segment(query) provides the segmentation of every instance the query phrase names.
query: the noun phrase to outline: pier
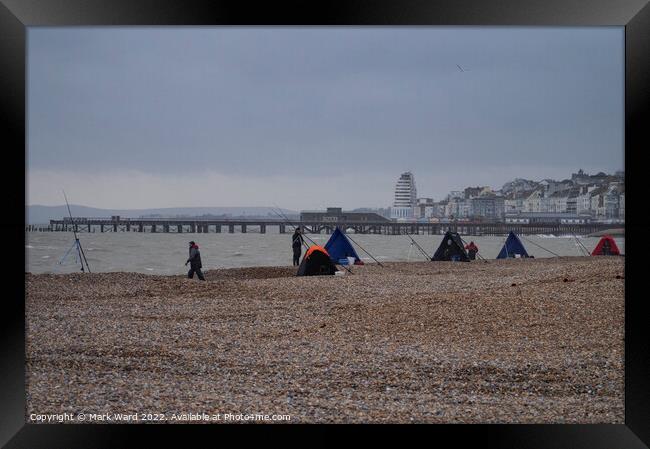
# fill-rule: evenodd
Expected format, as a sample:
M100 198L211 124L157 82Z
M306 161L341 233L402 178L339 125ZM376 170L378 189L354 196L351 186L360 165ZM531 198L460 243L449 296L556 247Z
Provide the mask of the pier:
M48 227L30 225L26 227L26 231L57 232L118 232L161 233L257 233L263 234L270 232L283 234L294 230L293 225L278 219L211 219L189 218L98 218L75 217L51 220ZM554 223L536 223L468 222L434 223L410 222L341 222L335 223L327 221L296 221L292 224L301 226L304 232L310 234L331 234L337 226L348 233L390 235L412 234L417 235L434 235L443 234L448 230L458 232L462 235L504 235L511 231L521 235L542 234L565 235L585 235L609 229L613 225L602 223L564 224Z

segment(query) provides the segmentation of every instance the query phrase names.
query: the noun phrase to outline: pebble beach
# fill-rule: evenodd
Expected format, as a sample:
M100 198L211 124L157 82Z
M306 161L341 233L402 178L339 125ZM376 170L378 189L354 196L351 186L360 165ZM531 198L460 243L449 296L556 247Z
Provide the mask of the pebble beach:
M124 273L26 274L26 363L27 415L71 413L175 415L188 413L289 415L292 423L624 423L624 257L562 257L541 259L474 261L470 263L434 262L398 262L358 266L340 276L295 277L295 267L260 267L206 270L206 283L177 276Z

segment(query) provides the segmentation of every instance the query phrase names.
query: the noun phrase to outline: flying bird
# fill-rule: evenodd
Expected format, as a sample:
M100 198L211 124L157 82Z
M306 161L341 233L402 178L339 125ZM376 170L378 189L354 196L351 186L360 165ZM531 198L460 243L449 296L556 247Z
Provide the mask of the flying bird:
M456 64L460 71L463 72L466 70L463 70L461 66L457 64Z

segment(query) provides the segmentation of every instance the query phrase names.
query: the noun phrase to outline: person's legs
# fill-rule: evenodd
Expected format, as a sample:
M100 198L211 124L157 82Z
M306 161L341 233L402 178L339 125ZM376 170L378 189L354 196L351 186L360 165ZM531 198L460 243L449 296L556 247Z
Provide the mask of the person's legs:
M199 280L205 281L206 280L200 268L198 268L195 270L197 274Z
M190 270L188 272L188 278L192 279L194 275L194 271L196 271L192 268L190 268Z

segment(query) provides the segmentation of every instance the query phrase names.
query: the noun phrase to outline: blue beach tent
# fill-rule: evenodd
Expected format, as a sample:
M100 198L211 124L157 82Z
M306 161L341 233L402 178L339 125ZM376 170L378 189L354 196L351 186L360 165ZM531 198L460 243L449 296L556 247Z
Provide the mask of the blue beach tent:
M527 252L520 240L515 233L511 231L508 236L502 248L497 257L497 259L514 258L518 256L522 258L530 257Z
M324 247L327 251L333 263L341 265L346 265L348 262L347 257L354 257L355 261L354 262L355 265L363 265L363 264L350 242L343 232L337 227Z

